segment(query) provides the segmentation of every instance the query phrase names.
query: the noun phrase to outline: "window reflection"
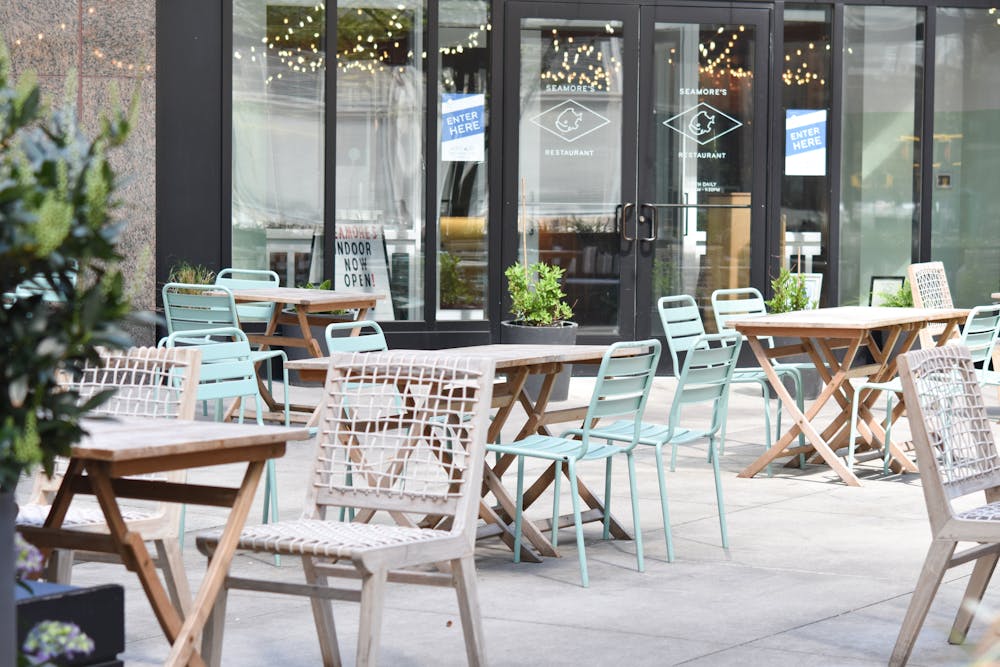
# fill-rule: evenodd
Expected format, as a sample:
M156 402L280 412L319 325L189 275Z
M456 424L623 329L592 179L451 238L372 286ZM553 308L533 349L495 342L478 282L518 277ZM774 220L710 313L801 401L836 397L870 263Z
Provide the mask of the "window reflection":
M278 272L283 286L296 286L322 276L321 237L323 223L324 129L325 12L320 5L268 4L261 0L233 0L232 183L232 264L241 268L270 268Z

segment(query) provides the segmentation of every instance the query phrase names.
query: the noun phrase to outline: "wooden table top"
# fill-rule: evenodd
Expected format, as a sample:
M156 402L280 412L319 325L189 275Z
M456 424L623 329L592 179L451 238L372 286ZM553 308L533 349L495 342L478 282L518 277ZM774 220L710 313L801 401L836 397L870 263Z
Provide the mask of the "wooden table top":
M520 344L489 344L437 350L403 350L393 349L392 352L411 352L415 354L425 354L430 353L474 357L487 357L493 360L497 371L531 365L537 365L553 363L567 363L600 362L609 345L542 345ZM284 365L291 370L325 370L329 364L329 356L289 361ZM634 353L633 349L622 349L622 354Z
M89 434L72 448L72 457L116 462L213 452L219 453L249 446L266 445L310 438L308 429L254 424L238 424L223 422L123 417L119 418L87 418L82 425Z
M730 325L742 333L765 334L781 331L802 331L857 332L910 324L946 322L967 317L969 309L900 308L886 307L843 306L790 312L730 321Z
M1000 301L1000 292L995 292L990 295L993 300Z
M272 288L238 289L231 291L236 302L271 302L294 305L331 307L331 309L373 305L376 300L385 299L385 294L302 288L276 287Z

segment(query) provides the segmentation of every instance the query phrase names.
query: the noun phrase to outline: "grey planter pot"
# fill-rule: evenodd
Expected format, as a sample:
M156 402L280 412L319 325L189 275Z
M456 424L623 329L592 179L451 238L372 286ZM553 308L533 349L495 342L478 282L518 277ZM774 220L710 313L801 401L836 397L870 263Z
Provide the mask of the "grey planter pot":
M551 345L575 345L578 328L577 324L573 322L564 322L559 326L548 327L528 326L521 325L505 320L501 325L501 343L516 344ZM550 397L551 401L562 401L568 398L569 383L572 373L572 366L567 364L557 377ZM525 390L532 400L536 400L542 384L543 378L539 376L533 376L528 378L525 386Z

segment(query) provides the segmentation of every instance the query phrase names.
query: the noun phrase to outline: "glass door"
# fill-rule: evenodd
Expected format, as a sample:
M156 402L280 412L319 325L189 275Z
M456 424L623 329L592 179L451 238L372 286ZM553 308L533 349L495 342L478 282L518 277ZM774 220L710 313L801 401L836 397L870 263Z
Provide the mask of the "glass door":
M507 61L504 99L508 153L504 161L504 265L526 256L529 262L545 261L565 268L564 286L574 310L581 342L605 342L660 333L655 300L666 294L689 293L707 305L712 289L750 285L753 254L763 265L763 238L765 170L752 166L765 155L766 123L754 123L754 109L766 109L767 10L682 9L621 4L551 5L509 2L506 39L515 62Z

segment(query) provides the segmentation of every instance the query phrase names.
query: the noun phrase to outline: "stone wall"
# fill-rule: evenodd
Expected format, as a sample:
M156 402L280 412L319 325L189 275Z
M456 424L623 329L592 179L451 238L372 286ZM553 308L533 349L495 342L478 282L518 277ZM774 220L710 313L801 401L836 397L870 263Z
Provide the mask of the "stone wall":
M122 104L127 105L136 90L139 94L138 115L129 141L110 156L121 183L118 194L122 204L117 214L128 223L121 242L125 260L123 268L136 310L151 310L155 305L155 152L156 148L155 101L155 3L144 0L7 0L0 3L0 34L10 53L15 77L27 70L34 70L44 93L57 102L64 97L69 76L79 73L79 84L73 94L82 122L88 127L95 128L103 111L110 107L116 87ZM136 344L153 345L154 332L149 326L131 326Z

